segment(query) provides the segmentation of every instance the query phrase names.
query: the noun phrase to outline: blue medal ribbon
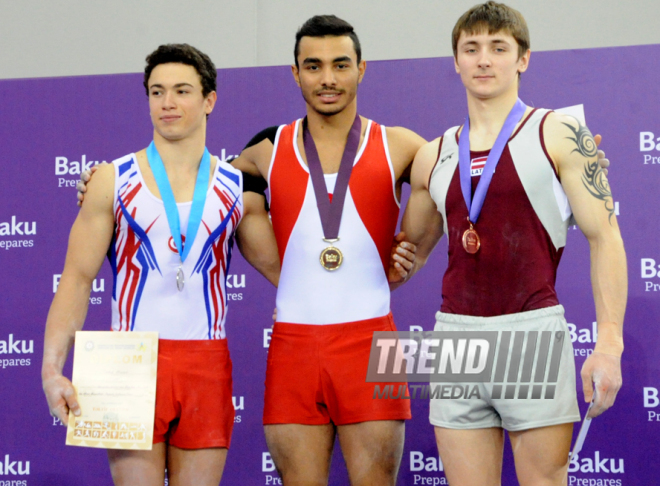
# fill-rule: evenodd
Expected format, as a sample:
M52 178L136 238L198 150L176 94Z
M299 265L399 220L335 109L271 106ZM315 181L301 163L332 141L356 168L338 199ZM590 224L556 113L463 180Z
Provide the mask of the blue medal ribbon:
M469 212L469 219L472 224L476 223L480 213L493 175L502 153L517 124L524 114L527 107L519 98L508 115L489 154L473 198L471 190L471 173L470 168L471 164L469 134L470 128L468 115L459 139L459 172L462 192Z
M179 214L171 186L163 163L153 140L146 150L148 160L163 202L171 233L182 262L184 262L192 247L202 218L208 188L210 168L210 152L205 148L198 171L194 191L193 199L186 234L186 243L184 248L181 235Z

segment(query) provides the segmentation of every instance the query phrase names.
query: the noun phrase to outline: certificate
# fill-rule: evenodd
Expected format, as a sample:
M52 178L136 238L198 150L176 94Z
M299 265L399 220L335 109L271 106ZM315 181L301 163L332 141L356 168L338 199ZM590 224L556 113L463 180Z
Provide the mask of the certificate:
M66 445L117 449L152 450L155 407L158 346L158 332L77 331L75 338L72 380L80 405L81 415L77 418L70 411L66 441Z

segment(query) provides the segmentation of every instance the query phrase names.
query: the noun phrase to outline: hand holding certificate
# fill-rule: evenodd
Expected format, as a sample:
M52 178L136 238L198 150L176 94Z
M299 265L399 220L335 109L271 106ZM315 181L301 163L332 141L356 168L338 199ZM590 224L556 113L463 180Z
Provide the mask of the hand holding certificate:
M82 414L76 417L70 412L66 444L71 445L102 448L151 450L152 446L155 406L158 347L158 332L105 332L77 331L75 341L72 381L77 393Z

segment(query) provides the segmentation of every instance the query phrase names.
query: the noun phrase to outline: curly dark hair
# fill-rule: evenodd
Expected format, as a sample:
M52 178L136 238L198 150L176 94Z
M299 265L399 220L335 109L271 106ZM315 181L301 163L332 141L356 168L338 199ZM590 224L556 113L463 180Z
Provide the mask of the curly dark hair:
M154 68L160 64L173 63L178 63L192 66L197 72L201 79L203 97L216 90L217 86L217 71L215 66L209 57L194 47L187 44L166 44L160 46L153 52L146 57L146 66L144 72L144 79L143 83L148 96L149 92L148 83L151 74Z

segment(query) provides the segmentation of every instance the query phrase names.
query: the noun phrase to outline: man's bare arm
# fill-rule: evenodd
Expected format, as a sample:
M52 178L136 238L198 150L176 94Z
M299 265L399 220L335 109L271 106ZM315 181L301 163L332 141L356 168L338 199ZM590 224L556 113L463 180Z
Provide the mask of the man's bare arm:
M77 193L77 206L81 207L84 200L87 189L87 185L91 179L92 175L102 166L106 164L105 162L99 165L94 165L89 168L81 173L81 177L76 185Z
M593 395L592 382L596 384L597 391L594 405L589 415L597 416L611 406L621 385L620 357L623 351L623 339L622 330L627 298L627 273L625 252L614 209L614 203L607 178L598 160L596 144L589 130L575 119L566 115L550 114L543 129L550 153L557 166L561 182L570 202L576 221L589 242L591 261L591 276L598 326L598 337L594 352L585 362L582 371L583 388L586 401L591 401Z
M244 216L237 230L237 244L244 258L257 270L276 286L278 285L280 272L280 263L276 240L270 219L266 210L264 195L249 191L243 193L244 203ZM251 176L267 180L270 163L272 157L277 127L270 127L257 134L246 146L239 157L231 161L232 166Z
M412 165L411 176L411 194L404 213L402 224L402 231L406 234L407 240L418 246L414 265L410 273L410 277L426 264L429 256L443 234L443 220L429 192L429 179L436 161L440 139L437 139L425 145L419 150Z
M411 165L420 148L426 144L426 140L416 133L406 128L400 127L387 127L386 130L390 158L394 167L395 174L395 178L397 182L397 192L402 181L408 182L410 178ZM396 197L400 197L399 192Z
M426 142L423 138L411 130L401 127L386 127L387 145L394 170L395 186L396 199L401 200L402 183L410 181L411 165L416 153ZM394 237L391 254L390 265L388 272L388 279L390 290L394 290L407 281L411 275L415 259L416 246L409 242L404 232L401 232Z
M243 196L244 208L244 214L237 230L237 243L243 257L258 271L274 285L278 285L280 273L280 263L277 245L271 222L265 209L264 196L253 192L245 192Z
M93 180L89 184L84 206L79 213L71 229L65 265L60 282L49 312L46 325L42 371L42 383L51 413L67 425L69 408L79 414L79 408L73 387L70 381L62 375L62 370L75 336L75 331L82 329L87 311L92 283L100 268L110 243L114 224L113 209L114 165L104 165L97 170Z
M250 140L239 156L231 161L232 166L242 171L254 176L259 176L268 181L268 174L273 153L274 147L274 143L278 127L271 127L262 131Z

